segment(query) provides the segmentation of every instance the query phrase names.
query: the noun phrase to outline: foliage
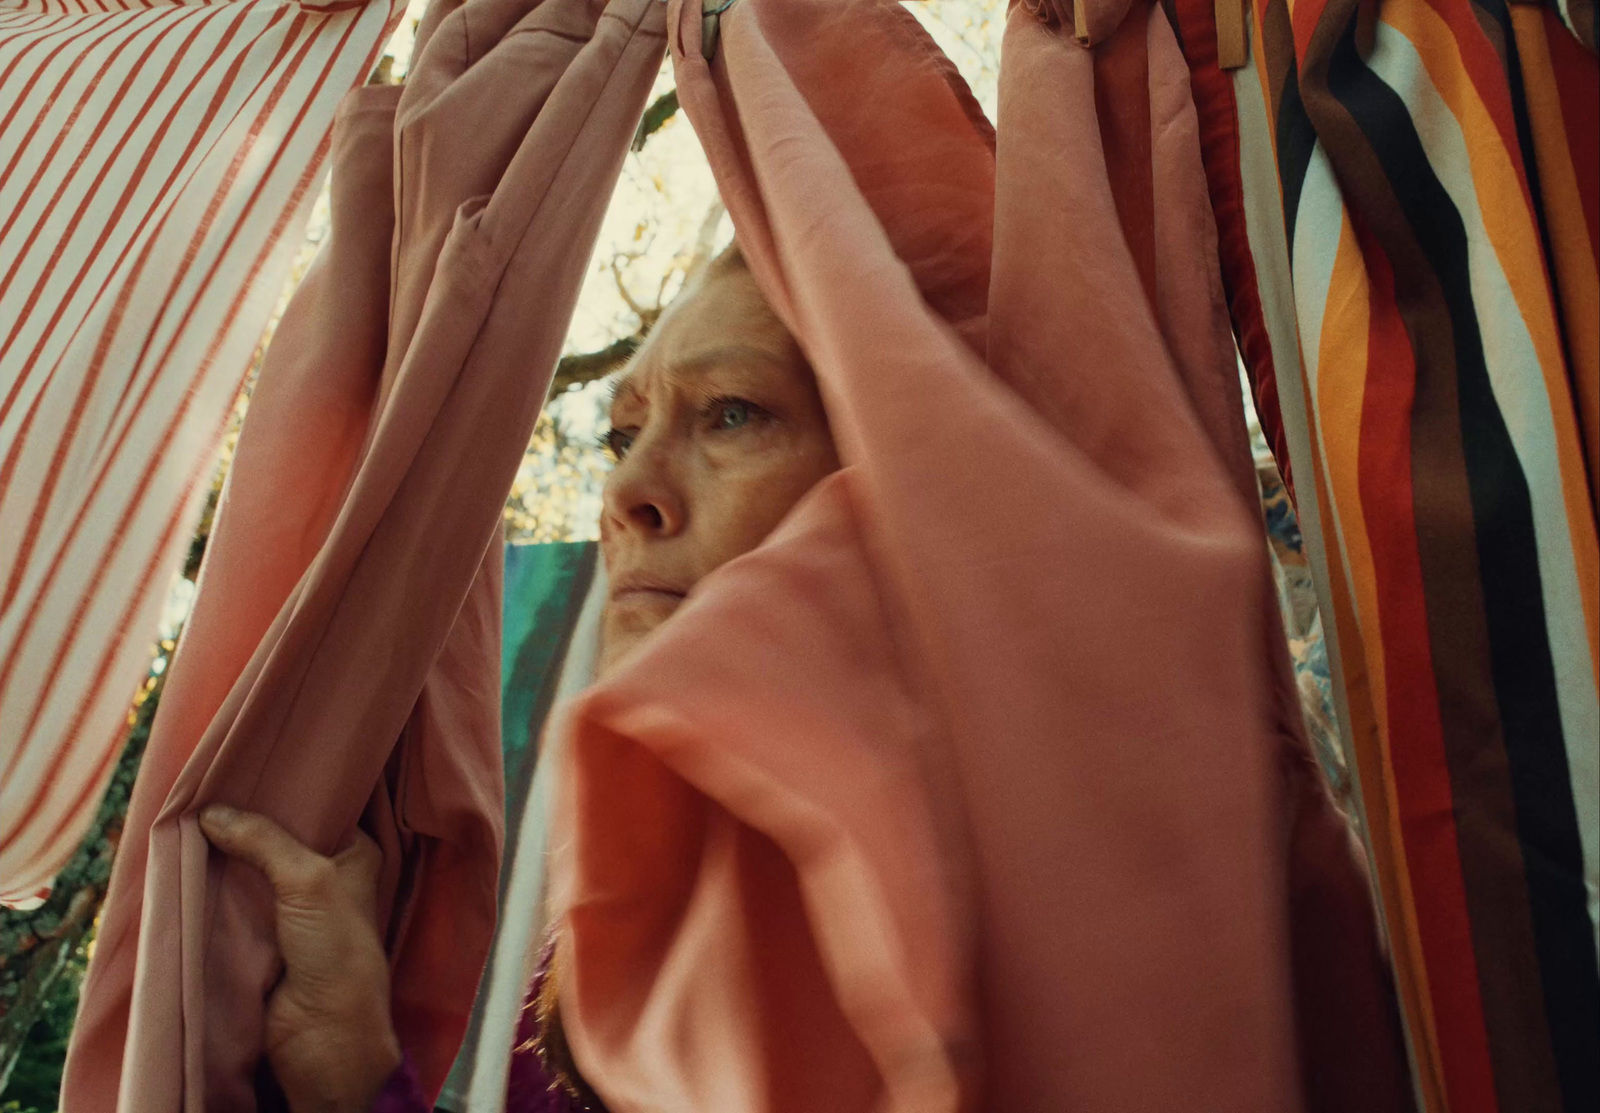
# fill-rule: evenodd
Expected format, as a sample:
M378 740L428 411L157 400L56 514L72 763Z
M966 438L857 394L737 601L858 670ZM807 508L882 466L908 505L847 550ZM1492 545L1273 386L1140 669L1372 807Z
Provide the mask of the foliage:
M130 731L104 799L81 847L58 876L46 904L32 911L0 910L0 1091L8 1099L0 1113L25 1113L55 1110L68 1035L76 1012L79 987L91 953L98 910L104 898L139 762L145 749L173 641L161 641L152 668L130 711Z

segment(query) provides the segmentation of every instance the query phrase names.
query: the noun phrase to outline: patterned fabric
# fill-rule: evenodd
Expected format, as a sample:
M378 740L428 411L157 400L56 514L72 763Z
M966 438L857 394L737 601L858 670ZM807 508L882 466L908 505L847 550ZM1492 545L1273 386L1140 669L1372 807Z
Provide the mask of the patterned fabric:
M131 698L147 668L163 595L191 536L229 410L287 269L320 173L337 102L366 74L403 5L396 0L185 0L156 4L138 0L0 0L0 818L0 902L22 907L37 900L79 844L114 767Z
M1595 59L1544 9L1508 9L1503 0L1254 0L1252 60L1231 74L1216 67L1214 10L1209 0L1175 0L1171 6L1190 65L1233 315L1269 439L1296 479L1295 492L1321 597L1335 688L1386 915L1423 1098L1433 1111L1588 1109L1600 1102L1597 860L1600 856L1600 708L1596 681L1600 580L1595 518ZM1560 15L1592 44L1592 6L1563 3Z

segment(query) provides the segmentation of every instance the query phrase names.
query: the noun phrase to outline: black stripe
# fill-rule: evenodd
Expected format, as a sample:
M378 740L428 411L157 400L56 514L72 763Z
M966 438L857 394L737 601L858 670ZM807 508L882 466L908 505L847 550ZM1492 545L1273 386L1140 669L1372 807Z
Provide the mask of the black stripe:
M1316 144L1316 132L1301 99L1296 62L1291 58L1285 78L1275 125L1279 176L1281 180L1286 239L1292 270L1294 258L1295 229L1301 192L1310 159Z
M1527 481L1493 394L1471 291L1466 233L1458 210L1432 170L1403 100L1365 66L1355 46L1353 20L1330 58L1328 86L1361 127L1443 291L1453 325L1460 416L1496 704L1505 746L1547 1017L1566 1110L1600 1109L1600 974L1584 884L1582 849L1558 706ZM1486 940L1477 947L1480 967L1497 959ZM1450 677L1441 676L1440 701L1451 701Z

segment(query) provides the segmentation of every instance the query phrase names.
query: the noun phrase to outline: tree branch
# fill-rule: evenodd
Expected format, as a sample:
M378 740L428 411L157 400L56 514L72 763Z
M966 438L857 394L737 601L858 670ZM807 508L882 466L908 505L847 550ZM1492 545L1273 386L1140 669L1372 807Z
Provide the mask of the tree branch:
M623 364L636 352L643 340L647 329L643 329L639 334L619 339L597 351L567 355L559 360L551 383L550 397L558 396L573 387L581 385L602 377Z
M673 89L660 96L646 109L636 130L630 149L634 153L641 151L649 137L657 131L676 115L679 105L677 90Z

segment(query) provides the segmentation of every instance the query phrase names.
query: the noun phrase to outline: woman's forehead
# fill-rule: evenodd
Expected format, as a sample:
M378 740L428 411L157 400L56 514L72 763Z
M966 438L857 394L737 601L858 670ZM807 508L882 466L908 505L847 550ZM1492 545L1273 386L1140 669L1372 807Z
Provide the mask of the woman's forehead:
M709 379L748 378L752 383L773 381L775 376L809 382L810 374L795 342L760 295L752 279L741 269L715 275L686 294L668 311L615 386L614 403L643 397L656 385L692 386Z

